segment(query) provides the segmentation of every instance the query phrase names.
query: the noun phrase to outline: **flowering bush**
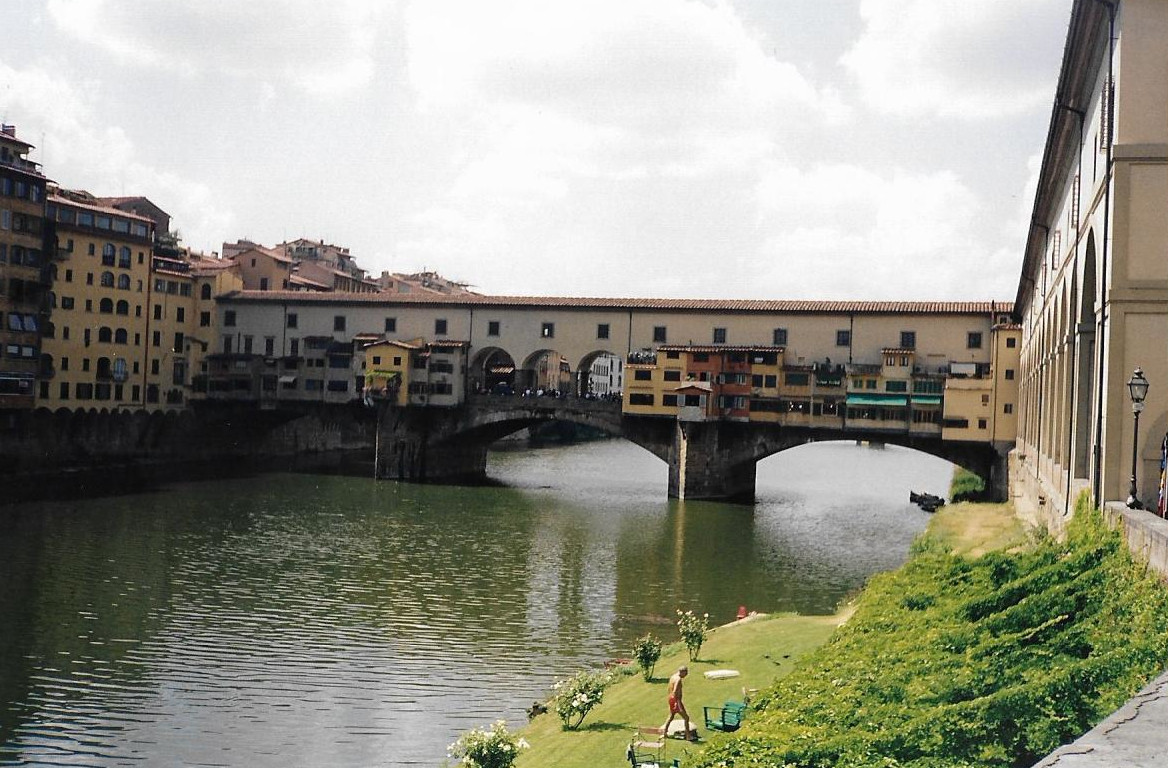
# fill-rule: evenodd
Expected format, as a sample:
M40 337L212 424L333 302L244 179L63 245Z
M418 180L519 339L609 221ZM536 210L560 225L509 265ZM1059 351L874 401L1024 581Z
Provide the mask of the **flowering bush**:
M577 729L591 709L601 702L604 690L612 680L607 673L583 671L571 678L559 681L553 685L553 692L550 703L561 720L564 729L571 730Z
M459 758L458 765L470 768L511 768L517 758L519 750L528 748L529 744L508 731L504 721L498 720L489 730L476 728L462 735L449 749L450 756Z
M703 613L700 617L691 610L684 611L677 610L678 619L677 624L681 637L687 648L690 661L696 661L699 654L709 627L708 621L709 617L708 613Z
M645 681L649 681L652 677L655 666L661 655L663 644L650 633L636 641L633 650L633 656L640 667Z

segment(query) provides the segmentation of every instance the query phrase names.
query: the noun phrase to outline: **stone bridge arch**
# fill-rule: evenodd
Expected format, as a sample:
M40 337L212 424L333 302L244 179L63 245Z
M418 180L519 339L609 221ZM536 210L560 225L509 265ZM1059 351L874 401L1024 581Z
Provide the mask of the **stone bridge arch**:
M584 396L590 394L598 394L597 389L594 385L592 369L596 362L607 357L612 359L612 366L618 366L621 370L609 373L611 381L605 382L605 390L611 385L617 392L621 388L615 385L616 377L623 374L624 357L620 354L609 349L596 349L585 354L581 357L575 369L575 386L574 391L577 396Z

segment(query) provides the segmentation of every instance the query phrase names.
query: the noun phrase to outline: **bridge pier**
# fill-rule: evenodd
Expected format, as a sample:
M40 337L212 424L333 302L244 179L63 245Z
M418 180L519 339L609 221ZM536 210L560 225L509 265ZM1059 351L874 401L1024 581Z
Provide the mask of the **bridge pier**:
M753 437L747 425L730 422L679 421L676 425L669 463L669 496L680 499L714 499L748 503L754 500L756 479L756 460L743 457L743 445Z

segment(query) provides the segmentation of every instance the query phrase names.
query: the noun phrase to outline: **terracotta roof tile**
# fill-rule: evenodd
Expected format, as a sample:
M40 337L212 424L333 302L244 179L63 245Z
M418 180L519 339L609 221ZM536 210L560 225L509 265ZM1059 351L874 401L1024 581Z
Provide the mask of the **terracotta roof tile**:
M590 310L603 309L621 310L640 309L686 312L757 312L839 314L987 314L991 313L1008 314L1013 310L1013 302L975 301L833 301L803 300L688 299L526 296L510 296L471 294L423 294L330 292L322 294L309 294L287 291L237 291L223 297L226 301L243 302L280 302L405 305L425 305L463 307L491 306L524 308L537 307Z

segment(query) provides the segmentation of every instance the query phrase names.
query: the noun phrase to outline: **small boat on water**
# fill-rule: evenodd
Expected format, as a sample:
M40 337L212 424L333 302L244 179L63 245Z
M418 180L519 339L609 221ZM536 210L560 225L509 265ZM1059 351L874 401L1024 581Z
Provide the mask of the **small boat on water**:
M927 512L932 513L945 504L945 498L926 493L919 494L910 490L909 499L910 503L914 503L923 510Z

